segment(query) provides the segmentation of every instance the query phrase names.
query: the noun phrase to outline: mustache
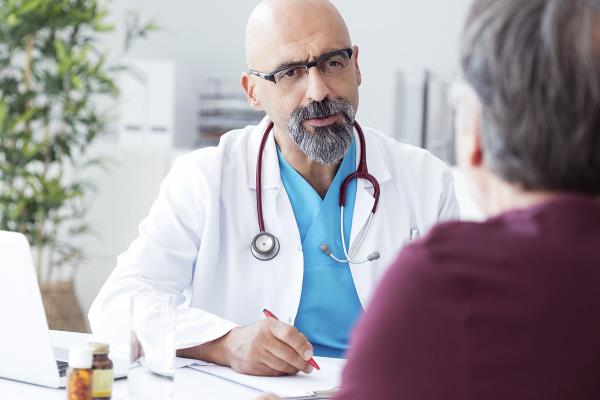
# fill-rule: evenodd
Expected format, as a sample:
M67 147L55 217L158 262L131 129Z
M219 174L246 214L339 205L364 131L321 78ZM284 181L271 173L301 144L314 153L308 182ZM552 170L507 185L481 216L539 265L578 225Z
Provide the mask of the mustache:
M322 118L341 113L349 123L354 121L354 111L352 105L347 101L340 99L332 99L326 98L320 102L314 101L305 106L298 107L292 114L292 119L296 121L304 121L309 119Z
M321 101L314 101L305 106L301 106L292 113L288 125L289 134L292 139L309 159L320 162L324 165L334 165L342 159L353 140L353 127L355 112L350 102L343 99L334 99L326 98ZM328 117L340 113L343 117L343 121L327 126L314 128L314 134L308 132L303 126L303 122L308 119Z

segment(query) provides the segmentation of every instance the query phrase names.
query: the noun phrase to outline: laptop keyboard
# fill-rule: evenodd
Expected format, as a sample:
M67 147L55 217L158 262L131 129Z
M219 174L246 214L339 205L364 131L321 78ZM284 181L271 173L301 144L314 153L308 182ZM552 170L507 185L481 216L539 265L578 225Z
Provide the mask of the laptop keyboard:
M63 377L67 375L68 363L69 362L61 361L58 360L56 361L59 372L60 377Z

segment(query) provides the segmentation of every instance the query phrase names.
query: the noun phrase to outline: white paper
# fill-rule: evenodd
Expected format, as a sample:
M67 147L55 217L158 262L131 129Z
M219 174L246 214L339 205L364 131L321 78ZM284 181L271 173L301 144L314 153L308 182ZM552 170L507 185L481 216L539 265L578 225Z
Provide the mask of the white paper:
M230 368L216 365L207 365L203 366L195 365L190 365L191 368L267 393L272 393L284 398L302 398L311 397L320 392L330 392L334 390L339 386L341 374L341 368L337 366L320 361L316 358L321 370L315 370L310 374L300 373L294 376L272 377L259 377L241 374L234 371Z
M214 364L207 362L199 360L186 358L178 357L176 357L175 362L175 367L176 369L193 366L207 366L214 365Z

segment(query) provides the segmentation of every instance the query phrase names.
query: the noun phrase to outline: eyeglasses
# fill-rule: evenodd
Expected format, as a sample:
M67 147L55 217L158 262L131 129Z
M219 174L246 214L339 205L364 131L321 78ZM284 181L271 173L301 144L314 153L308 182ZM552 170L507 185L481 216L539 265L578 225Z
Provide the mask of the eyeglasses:
M341 72L349 68L353 52L352 47L347 49L339 50L327 53L312 61L306 63L286 66L270 73L266 73L250 70L250 74L254 75L282 86L290 86L302 81L307 77L309 69L315 66L322 75L333 75Z

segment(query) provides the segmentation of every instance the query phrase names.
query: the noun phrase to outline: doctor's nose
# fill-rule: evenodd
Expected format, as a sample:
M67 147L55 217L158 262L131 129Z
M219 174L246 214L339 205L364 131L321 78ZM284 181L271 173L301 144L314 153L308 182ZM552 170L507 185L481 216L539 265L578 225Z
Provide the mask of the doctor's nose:
M319 102L325 99L330 94L330 90L328 86L326 81L323 76L317 68L311 68L307 71L306 82L306 88L305 97L308 102L314 101Z

